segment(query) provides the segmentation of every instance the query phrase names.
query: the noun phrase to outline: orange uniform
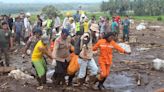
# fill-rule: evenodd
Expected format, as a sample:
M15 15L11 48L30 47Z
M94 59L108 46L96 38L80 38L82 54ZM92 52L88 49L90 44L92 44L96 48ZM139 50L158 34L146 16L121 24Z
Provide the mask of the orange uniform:
M100 49L100 53L98 62L100 66L100 78L98 79L102 80L102 79L107 77L109 75L110 71L110 67L112 63L112 59L113 55L112 56L113 50L111 49L115 49L121 52L122 53L126 52L125 51L124 49L119 46L116 42L112 40L111 42L108 42L104 39L99 40L95 45L94 44L93 51L95 51L99 48Z

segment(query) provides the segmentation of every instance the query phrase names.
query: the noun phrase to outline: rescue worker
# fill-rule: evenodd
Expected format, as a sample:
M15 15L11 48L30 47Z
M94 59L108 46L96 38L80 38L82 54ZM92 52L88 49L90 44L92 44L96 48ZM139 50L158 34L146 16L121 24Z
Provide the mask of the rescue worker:
M49 42L49 40L48 36L42 36L41 40L38 41L34 48L31 59L32 59L32 64L35 69L37 75L36 76L40 86L44 85L45 83L46 85L46 71L47 73L46 59L45 60L44 55L48 56L51 60L52 58L51 54L52 53L48 52L48 46L47 46Z
M57 60L56 61L55 72L52 79L53 79L54 84L56 85L65 84L65 78L67 71L68 62L70 61L70 48L71 50L70 40L68 39L69 33L70 32L66 29L62 29L62 33L61 34L55 41L54 48L52 53L53 59Z
M111 33L107 33L104 38L105 39L100 39L95 45L93 48L93 51L95 51L99 48L100 49L100 53L98 61L100 68L100 75L98 77L99 84L98 86L99 90L102 90L104 88L103 84L106 79L110 73L110 68L112 64L112 60L113 56L112 53L114 48L115 49L122 53L129 54L131 53L129 52L127 52L118 45L114 40L114 34L110 32Z
M31 54L31 50L32 52L36 44L41 38L42 34L42 30L38 29L35 29L33 32L33 34L28 40L24 49L24 54L21 56L24 58L26 54Z
M86 73L88 68L90 71L89 82L91 85L95 83L93 82L96 78L97 72L98 72L98 68L96 64L94 59L93 58L92 44L92 40L91 35L87 32L88 33L84 33L81 37L80 41L80 45L79 47L81 51L80 52L78 61L80 66L79 72L78 75L78 79L79 85L83 85L83 84L85 81Z

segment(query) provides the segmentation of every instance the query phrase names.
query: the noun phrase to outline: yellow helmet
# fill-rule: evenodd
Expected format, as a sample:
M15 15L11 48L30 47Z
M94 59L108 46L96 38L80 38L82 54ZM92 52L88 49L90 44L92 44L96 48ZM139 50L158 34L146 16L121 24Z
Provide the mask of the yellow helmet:
M66 15L68 17L72 16L71 15L71 12L67 12Z

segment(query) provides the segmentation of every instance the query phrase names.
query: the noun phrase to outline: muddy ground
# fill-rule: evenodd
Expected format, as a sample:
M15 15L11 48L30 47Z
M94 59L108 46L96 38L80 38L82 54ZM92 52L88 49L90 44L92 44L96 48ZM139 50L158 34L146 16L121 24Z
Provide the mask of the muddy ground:
M162 70L158 71L153 68L153 66L152 61L157 58L162 59L164 60L164 24L160 23L148 23L148 28L144 30L140 31L135 30L135 26L139 23L134 24L136 25L132 25L130 36L136 36L137 42L134 42L130 43L132 51L132 55L122 55L115 51L114 53L114 57L113 64L111 68L111 72L109 77L107 79L104 84L107 89L108 90L102 91L105 92L155 92L153 91L160 88L164 88L164 71ZM56 87L51 84L47 84L50 85L41 90L37 90L36 88L38 87L37 83L35 79L27 80L16 80L10 77L9 78L7 74L1 74L0 77L0 92L65 92L69 92L68 90L64 90L63 87ZM26 73L30 74L32 68L30 62L30 57L27 57L24 59L21 58L21 51L17 51L19 52L13 52L11 56L11 66L14 66ZM69 91L72 92L95 92L95 89L94 91L90 89L73 88L74 90ZM159 28L149 28L149 26L155 26L157 25L161 27ZM141 48L150 48L146 50L141 50ZM126 63L124 61L130 61ZM97 61L97 58L94 59Z

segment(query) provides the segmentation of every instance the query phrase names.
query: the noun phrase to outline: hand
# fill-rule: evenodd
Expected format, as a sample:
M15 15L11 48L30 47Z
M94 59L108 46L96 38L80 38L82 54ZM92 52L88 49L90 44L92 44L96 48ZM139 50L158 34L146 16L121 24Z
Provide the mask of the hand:
M123 53L130 55L132 53L130 52L124 51L126 52Z

